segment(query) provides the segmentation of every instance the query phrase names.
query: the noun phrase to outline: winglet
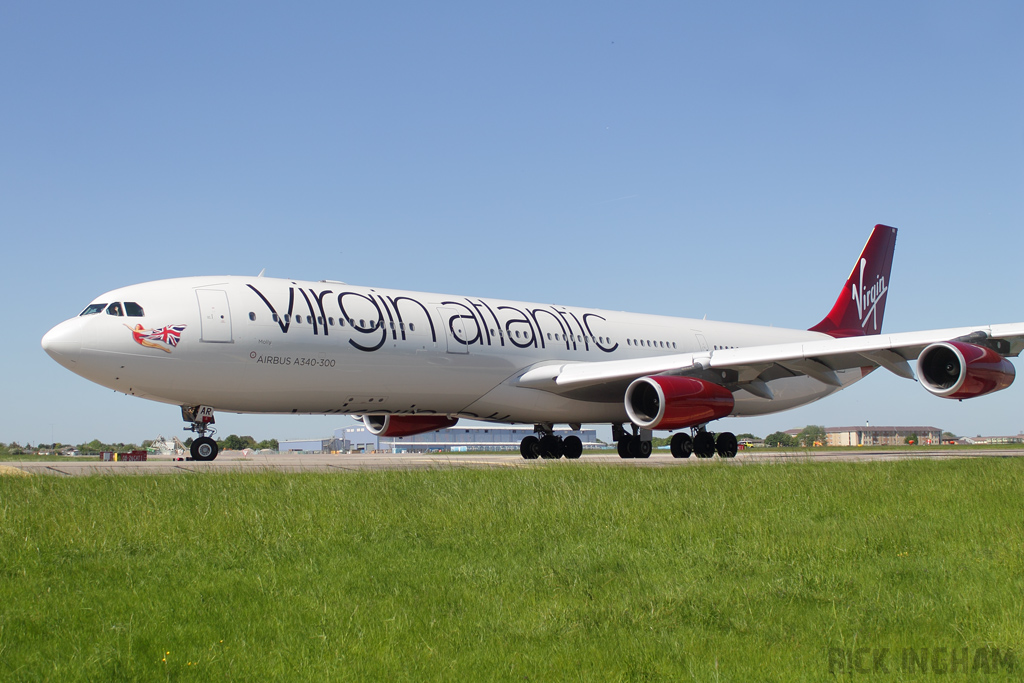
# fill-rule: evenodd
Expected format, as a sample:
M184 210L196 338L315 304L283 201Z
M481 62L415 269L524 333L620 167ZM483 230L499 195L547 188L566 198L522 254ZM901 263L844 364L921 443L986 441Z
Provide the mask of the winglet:
M824 333L836 338L880 334L896 238L897 228L876 224L847 281L828 315L809 330Z

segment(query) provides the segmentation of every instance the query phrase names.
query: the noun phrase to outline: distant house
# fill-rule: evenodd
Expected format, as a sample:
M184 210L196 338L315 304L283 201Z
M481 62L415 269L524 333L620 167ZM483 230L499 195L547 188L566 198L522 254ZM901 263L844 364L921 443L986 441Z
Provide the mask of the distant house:
M830 427L825 427L827 446L882 446L905 445L907 437L916 436L919 445L937 445L942 443L942 430L931 426L866 426ZM785 432L794 437L799 435L802 430L796 429Z
M826 429L827 445L832 446L874 446L901 445L905 444L908 437L916 436L919 445L937 445L942 443L942 430L931 426L872 426L867 425L855 427L834 427Z

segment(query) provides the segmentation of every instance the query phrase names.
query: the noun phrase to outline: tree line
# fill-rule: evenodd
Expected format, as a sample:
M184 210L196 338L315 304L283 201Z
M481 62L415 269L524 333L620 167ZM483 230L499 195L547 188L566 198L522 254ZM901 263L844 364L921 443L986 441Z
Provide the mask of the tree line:
M108 443L95 439L89 442L78 444L65 444L60 442L49 444L40 443L35 446L30 444L22 445L16 442L6 443L0 442L0 455L22 455L36 453L43 451L58 453L72 448L80 453L90 453L113 452L122 453L139 450L146 450L153 444L153 440L145 440L138 445L124 442ZM254 450L270 450L277 451L279 447L279 441L275 439L266 439L258 442L251 436L240 436L232 434L222 439L217 440L218 446L221 450L243 450L247 448ZM190 446L193 440L191 437L183 442L186 447Z

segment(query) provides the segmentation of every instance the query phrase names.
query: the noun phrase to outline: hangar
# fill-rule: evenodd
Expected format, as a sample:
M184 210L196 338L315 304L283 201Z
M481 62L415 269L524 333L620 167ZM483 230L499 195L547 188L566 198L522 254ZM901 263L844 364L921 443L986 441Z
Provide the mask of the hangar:
M416 452L446 451L451 452L479 451L496 452L507 451L519 454L520 443L524 437L534 434L533 427L479 426L451 427L406 437L379 437L374 435L362 425L336 429L333 437L280 441L280 452L349 452L353 451ZM607 448L606 444L597 440L597 429L555 429L554 434L563 438L574 435L580 438L585 449Z

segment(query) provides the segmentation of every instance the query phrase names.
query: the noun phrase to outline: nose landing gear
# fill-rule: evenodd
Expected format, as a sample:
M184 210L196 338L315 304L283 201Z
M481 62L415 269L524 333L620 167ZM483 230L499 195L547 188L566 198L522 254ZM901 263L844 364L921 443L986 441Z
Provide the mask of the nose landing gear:
M199 461L211 461L215 459L219 450L216 441L206 434L214 434L216 430L211 426L215 423L213 407L208 406L181 406L182 419L191 424L184 429L199 434L198 438L194 439L190 447L190 453L193 459Z

